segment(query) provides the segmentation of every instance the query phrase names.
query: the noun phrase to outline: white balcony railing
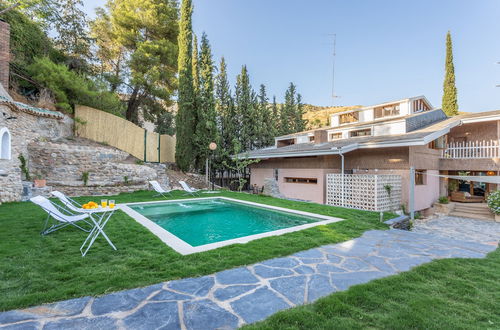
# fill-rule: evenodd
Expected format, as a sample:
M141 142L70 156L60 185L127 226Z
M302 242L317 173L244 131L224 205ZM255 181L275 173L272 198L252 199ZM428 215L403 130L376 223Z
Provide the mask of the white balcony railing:
M452 143L448 144L446 148L441 151L441 158L450 159L475 159L496 158L500 158L500 145L499 140L492 140L490 141L475 141Z

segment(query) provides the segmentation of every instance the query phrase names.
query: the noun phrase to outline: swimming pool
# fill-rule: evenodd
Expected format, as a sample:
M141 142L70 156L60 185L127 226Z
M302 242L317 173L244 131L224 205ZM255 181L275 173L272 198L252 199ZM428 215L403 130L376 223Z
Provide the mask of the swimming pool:
M149 229L167 244L181 254L187 254L204 251L236 243L244 243L255 239L282 234L342 220L342 219L276 207L224 197L212 197L208 198L187 199L158 202L134 203L125 204L120 207L137 221Z

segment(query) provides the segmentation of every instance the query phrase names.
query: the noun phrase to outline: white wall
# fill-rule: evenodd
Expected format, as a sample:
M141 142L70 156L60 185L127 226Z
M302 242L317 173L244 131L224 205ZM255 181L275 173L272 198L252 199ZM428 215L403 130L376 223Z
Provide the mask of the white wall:
M407 115L411 114L410 103L409 101L405 101L405 102L400 103L400 115Z
M332 115L330 121L332 127L336 127L339 126L339 115Z
M401 134L405 133L406 129L405 121L396 122L391 123L374 125L372 132L373 136L391 135L396 134Z
M302 143L306 143L310 142L309 139L309 135L300 135L302 136L297 136L296 138L296 142L297 144Z
M361 111L359 111L359 122L364 122L373 121L374 119L374 115L373 108L369 108Z

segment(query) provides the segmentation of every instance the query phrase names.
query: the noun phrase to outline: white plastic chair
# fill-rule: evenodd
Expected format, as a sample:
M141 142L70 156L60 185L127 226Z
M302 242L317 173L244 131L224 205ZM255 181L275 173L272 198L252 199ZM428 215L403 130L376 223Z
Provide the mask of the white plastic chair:
M168 197L164 195L166 194L171 195L172 190L166 190L162 188L160 184L156 181L149 181L149 182L153 188L158 194L152 197L160 196L160 195L164 197L165 198L167 198Z
M53 203L45 197L41 196L37 196L30 199L30 201L36 204L41 207L44 211L48 213L45 223L44 227L41 233L42 235L46 235L69 225L71 225L81 230L86 232L90 232L90 230L85 229L77 224L77 222L82 221L89 225L91 224L84 219L90 218L89 214L66 214L63 212L69 213L69 211ZM52 218L58 222L49 227L48 228L50 218Z
M190 187L187 183L183 181L179 181L179 183L185 192L190 195L195 196L199 195L199 192L200 190Z

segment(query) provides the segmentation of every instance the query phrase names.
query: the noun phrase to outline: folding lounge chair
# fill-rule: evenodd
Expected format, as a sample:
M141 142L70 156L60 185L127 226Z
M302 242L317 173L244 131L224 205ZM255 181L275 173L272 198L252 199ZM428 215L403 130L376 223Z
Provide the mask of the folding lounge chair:
M65 214L69 211L53 203L45 197L41 196L37 196L30 199L30 201L36 204L41 207L44 211L48 213L45 223L45 225L41 233L42 235L46 235L69 225L71 225L81 230L86 232L90 232L90 230L85 229L77 224L77 222L82 221L89 225L91 224L84 219L89 218L89 214ZM50 218L52 218L58 222L49 227L48 228Z
M60 200L69 211L76 214L87 213L85 209L83 209L81 205L72 199L61 192L57 191L52 191L51 194Z
M156 181L149 181L149 182L153 188L158 194L152 197L160 196L160 195L166 198L165 194L171 195L172 190L166 190L162 188L160 184Z
M191 187L185 182L183 181L179 181L179 183L185 192L190 195L195 196L199 195L199 190Z

